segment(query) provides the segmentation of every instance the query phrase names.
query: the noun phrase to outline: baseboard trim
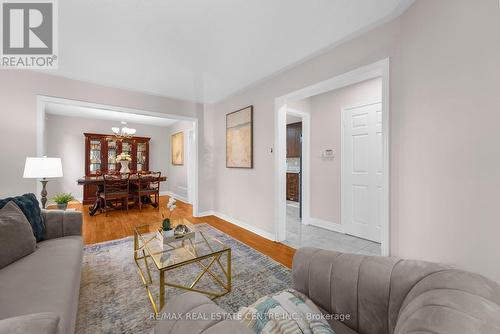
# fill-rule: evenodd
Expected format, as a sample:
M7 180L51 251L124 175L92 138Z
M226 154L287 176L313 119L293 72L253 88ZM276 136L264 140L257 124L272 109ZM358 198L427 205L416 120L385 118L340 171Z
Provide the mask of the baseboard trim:
M345 234L344 226L341 224L339 224L324 220L317 218L309 218L306 225L312 225L318 227L335 232L341 233Z
M164 195L171 197L175 198L175 199L188 204L193 204L185 197L170 191L163 191L159 193L162 196L166 196Z
M256 234L271 241L275 241L275 237L273 234L263 230L250 225L242 221L229 216L219 212L213 212L213 215L219 218L227 221L231 223Z
M218 218L226 221L258 235L272 241L276 241L274 235L268 232L252 226L246 223L229 216L222 213L211 210L207 210L199 213L196 217L201 217L214 216Z
M199 212L196 216L198 218L204 217L211 216L215 215L215 212L210 210L208 211Z

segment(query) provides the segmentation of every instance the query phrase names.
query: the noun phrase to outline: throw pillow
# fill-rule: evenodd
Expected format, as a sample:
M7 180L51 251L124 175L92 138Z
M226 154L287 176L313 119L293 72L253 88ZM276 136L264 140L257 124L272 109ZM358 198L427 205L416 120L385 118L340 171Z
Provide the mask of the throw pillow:
M320 312L315 305L304 300L302 295L293 289L288 289L272 295L262 297L253 304L247 307L242 307L239 311L237 315L241 323L251 329L257 334L296 334L304 334L308 333L313 334L336 334L333 330L322 316Z
M0 269L21 258L34 252L36 245L36 241L31 227L23 213L17 205L12 201L6 204L0 211Z
M0 320L0 334L58 334L58 326L60 318L57 314L48 312L46 313L37 313L8 318Z
M13 201L19 207L26 217L32 228L35 237L37 242L43 240L45 232L45 226L43 220L39 203L34 194L31 193L15 197L11 197L4 199L0 200L0 209L4 207L8 202Z

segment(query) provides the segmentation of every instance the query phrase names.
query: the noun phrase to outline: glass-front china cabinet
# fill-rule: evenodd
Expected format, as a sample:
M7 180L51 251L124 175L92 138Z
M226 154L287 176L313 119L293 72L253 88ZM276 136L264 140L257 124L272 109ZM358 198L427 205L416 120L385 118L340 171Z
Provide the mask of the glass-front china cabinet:
M112 135L95 134L89 133L84 133L85 141L85 176L98 176L107 173L115 173L120 171L120 165L116 160L117 156L122 153L126 153L130 155L132 160L128 166L132 173L149 170L149 146L150 138L144 137L134 137L123 139L119 139ZM92 204L96 198L96 186L84 185L84 204Z

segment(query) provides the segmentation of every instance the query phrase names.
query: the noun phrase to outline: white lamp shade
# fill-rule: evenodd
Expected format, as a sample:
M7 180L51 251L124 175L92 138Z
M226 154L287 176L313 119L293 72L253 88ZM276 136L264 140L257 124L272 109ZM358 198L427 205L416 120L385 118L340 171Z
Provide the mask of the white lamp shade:
M24 171L23 178L55 178L63 176L61 158L33 157L27 157L26 159Z

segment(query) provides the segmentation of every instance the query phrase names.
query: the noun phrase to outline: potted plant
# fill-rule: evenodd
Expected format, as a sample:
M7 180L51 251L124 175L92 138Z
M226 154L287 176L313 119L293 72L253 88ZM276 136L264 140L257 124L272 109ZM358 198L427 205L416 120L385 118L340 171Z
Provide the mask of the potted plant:
M163 231L167 231L171 230L171 224L170 219L174 210L175 210L176 206L176 200L172 197L170 197L168 202L167 204L167 208L169 212L169 214L168 218L165 218L162 213L163 218L162 227Z
M129 164L132 159L130 155L126 153L119 153L121 154L117 155L116 160L118 162L120 162L121 166L120 173L124 174L129 173L130 173Z
M74 198L71 193L60 193L53 197L52 200L57 203L57 205L58 209L62 210L66 210L69 202L73 200L74 200Z

